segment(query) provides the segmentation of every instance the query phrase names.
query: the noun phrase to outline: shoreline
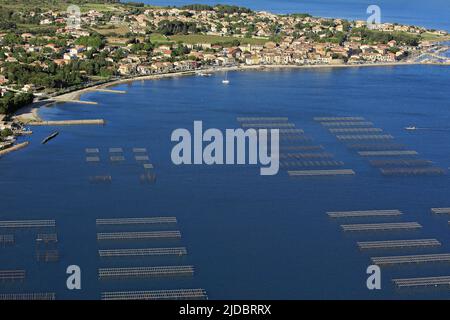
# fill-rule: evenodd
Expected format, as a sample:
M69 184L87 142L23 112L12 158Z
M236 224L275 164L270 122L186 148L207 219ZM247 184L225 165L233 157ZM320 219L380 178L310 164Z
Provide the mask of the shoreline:
M449 66L445 64L433 63L426 64L418 62L393 62L389 63L354 64L318 65L249 65L226 67L209 68L203 69L185 71L171 72L162 74L140 75L127 78L111 80L103 83L75 90L70 92L54 96L59 99L64 100L79 100L83 94L100 89L106 89L117 85L141 81L156 80L168 78L196 75L198 72L211 73L209 74L231 71L269 71L279 69L294 69L298 70L305 69L324 69L353 68L382 67L411 66L409 65L430 65ZM40 108L44 106L47 107L59 101L40 101L27 106L19 110L14 114L13 118L25 124L43 120L39 115Z

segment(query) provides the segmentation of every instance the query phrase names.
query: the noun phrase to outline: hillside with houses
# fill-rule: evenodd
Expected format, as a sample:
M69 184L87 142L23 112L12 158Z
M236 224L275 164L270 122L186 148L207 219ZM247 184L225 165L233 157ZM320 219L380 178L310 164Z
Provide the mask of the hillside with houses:
M28 103L94 84L124 78L186 71L207 70L215 67L282 65L286 66L341 65L358 65L401 62L421 55L427 50L436 46L435 41L449 39L447 31L428 30L422 27L387 23L369 26L363 21L349 21L342 19L327 19L304 14L279 15L268 12L256 12L246 8L224 5L211 6L201 5L191 5L179 8L160 8L137 3L123 4L113 1L79 1L80 15L68 12L67 5L52 6L51 0L13 1L3 0L0 4L1 21L0 26L0 113L9 115ZM1 140L5 140L14 129L2 118L0 122ZM41 6L29 5L41 1Z

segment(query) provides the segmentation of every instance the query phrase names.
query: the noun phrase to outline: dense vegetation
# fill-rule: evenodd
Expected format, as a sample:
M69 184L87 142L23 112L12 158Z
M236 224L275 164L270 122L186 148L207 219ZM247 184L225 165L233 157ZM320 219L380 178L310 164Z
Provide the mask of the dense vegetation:
M313 16L307 13L292 13L294 14L289 14L289 16L297 18L302 18L302 19L304 18L311 17Z
M365 28L352 29L352 35L361 37L363 43L368 44L379 43L383 43L385 44L394 39L397 43L406 45L417 46L420 40L420 36L409 34L405 32L387 32L372 30Z
M211 11L215 9L211 6L202 4L189 4L191 5L186 5L181 7L181 9L186 10L204 11Z
M80 5L87 4L116 4L120 3L120 0L27 0L23 1L21 2L26 2L27 5L39 8L55 6L55 4L61 5L68 6L72 4ZM2 0L2 4L10 6L16 5L21 0Z
M236 13L240 14L245 13L252 13L252 10L248 8L236 6L234 5L226 5L218 4L214 6L212 6L201 4L189 4L191 5L186 5L181 7L181 9L185 10L206 11L216 11L217 13L224 14L232 14Z
M99 35L95 35L97 36L83 36L75 40L75 44L78 45L82 45L86 47L90 47L96 49L103 48L106 43L106 40L102 37Z
M0 114L9 114L13 113L22 107L27 105L33 102L33 95L30 93L24 93L16 94L9 92L7 92L0 100Z
M183 34L193 33L197 33L201 31L197 26L195 23L191 22L173 21L167 20L162 20L158 25L158 27L157 32L158 32L167 36L168 35Z
M23 43L23 39L19 36L13 33L7 33L3 39L3 44L11 47L12 57L16 59L19 63L15 62L5 62L2 67L2 73L11 83L15 83L18 89L27 84L33 84L37 86L42 86L46 88L65 88L82 83L89 76L109 77L114 74L111 68L111 63L106 61L107 53L97 52L98 49L103 47L105 43L104 38L99 35L78 38L75 42L75 44L93 48L84 52L86 59L82 60L75 60L63 66L58 67L53 60L59 58L63 51L54 51L46 47L42 53L30 53L25 51L23 47L15 46ZM63 48L68 39L62 38L56 39L51 39L52 43L59 45ZM45 40L41 38L36 38L30 42L42 45L47 44ZM6 56L4 50L0 48L0 58L5 59Z
M231 5L216 5L214 8L214 9L217 13L224 14L232 14L236 13L240 14L245 13L252 13L252 10L248 8Z

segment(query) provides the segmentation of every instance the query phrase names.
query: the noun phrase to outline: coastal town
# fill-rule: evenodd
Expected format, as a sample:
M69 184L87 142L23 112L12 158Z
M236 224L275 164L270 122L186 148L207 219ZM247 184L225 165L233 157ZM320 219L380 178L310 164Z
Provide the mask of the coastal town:
M256 12L246 8L226 5L209 6L205 5L190 5L182 7L154 7L137 3L122 4L116 1L101 1L83 2L78 5L51 8L46 1L42 0L46 5L41 7L6 3L0 5L2 20L0 24L0 149L5 149L14 145L17 135L28 134L20 118L13 116L19 109L32 103L49 101L62 94L123 79L129 79L167 74L190 73L205 77L216 70L277 66L293 67L316 66L356 66L386 64L427 63L450 65L450 58L442 54L449 47L441 42L450 39L448 32L444 30L429 30L423 27L388 23L368 25L366 21L359 21L314 17L308 14L279 15L268 12Z

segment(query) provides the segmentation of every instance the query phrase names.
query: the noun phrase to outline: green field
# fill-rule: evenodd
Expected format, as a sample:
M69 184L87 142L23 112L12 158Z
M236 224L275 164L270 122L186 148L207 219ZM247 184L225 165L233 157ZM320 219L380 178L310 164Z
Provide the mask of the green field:
M174 41L170 39L166 36L158 33L152 33L150 36L150 38L151 42L157 44L157 45L164 44L170 44L174 43Z
M43 10L48 10L63 11L67 10L68 6L72 4L78 5L82 12L86 12L90 10L94 10L102 12L113 11L123 11L125 6L123 4L105 3L90 3L87 1L80 1L74 0L70 1L52 0L0 0L0 6L11 9L19 9L24 8L30 10L34 8L38 7ZM145 6L150 8L152 6Z
M263 45L270 40L264 39L244 38L224 36L203 35L199 34L191 34L189 35L176 35L168 37L175 42L182 42L188 44L209 43L213 44L214 43L228 43L234 40L238 40L242 44L248 44Z
M122 24L120 25L110 25L93 28L92 29L102 35L107 37L108 36L112 36L110 35L114 34L118 36L125 36L129 31L129 29L127 25Z
M449 36L445 36L433 34L431 33L426 32L422 34L421 33L421 38L426 41L450 41L450 34Z

